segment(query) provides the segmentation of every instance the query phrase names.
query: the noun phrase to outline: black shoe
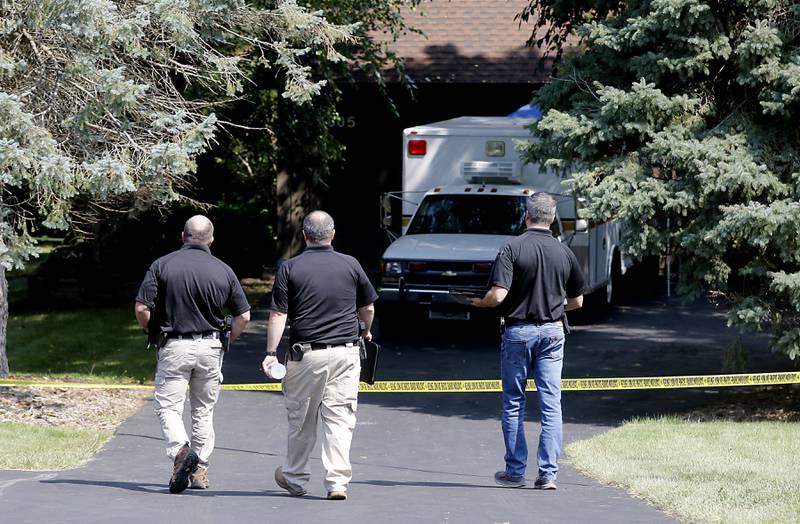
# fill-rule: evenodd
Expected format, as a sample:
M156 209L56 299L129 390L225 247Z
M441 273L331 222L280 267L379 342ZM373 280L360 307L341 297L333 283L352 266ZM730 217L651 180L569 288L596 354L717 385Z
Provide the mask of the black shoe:
M547 490L557 490L557 485L555 480L549 479L542 479L540 478L535 481L534 485L534 489Z
M185 444L176 455L174 461L174 468L172 476L169 483L169 491L174 494L183 492L188 487L191 475L197 471L199 460L198 455Z
M510 476L504 471L497 471L494 476L494 479L497 484L503 487L515 488L526 487L525 477L516 477Z

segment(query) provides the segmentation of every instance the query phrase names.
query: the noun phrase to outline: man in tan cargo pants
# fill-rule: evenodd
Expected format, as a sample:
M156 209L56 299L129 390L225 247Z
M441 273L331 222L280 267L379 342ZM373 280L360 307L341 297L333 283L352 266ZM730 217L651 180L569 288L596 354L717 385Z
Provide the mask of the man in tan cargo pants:
M304 219L303 232L307 247L303 253L285 262L279 269L273 289L271 314L268 322L267 355L261 364L265 371L277 360L276 353L288 317L290 321L290 344L292 348L283 385L289 428L287 456L285 464L275 470L275 482L294 496L305 496L310 475L308 466L309 456L316 443L318 420L323 428L322 464L326 472L324 482L328 500L345 500L352 472L349 456L353 431L355 427L360 364L358 336L371 339L370 330L374 314L373 303L378 297L359 263L352 257L335 252L331 245L335 233L333 219L324 211L314 211Z
M135 313L138 322L153 340L159 339L158 359L154 397L155 411L160 420L168 456L173 462L173 471L169 484L170 493L180 493L188 487L204 489L209 487L207 468L214 447L213 412L220 390L222 355L221 331L224 320L224 307L228 308L234 317L230 340L237 338L248 322L250 306L236 276L228 266L211 254L209 248L213 241L213 225L205 216L197 215L187 220L183 233L183 247L155 261L147 271L136 298ZM188 385L192 421L191 440L187 434L182 417Z

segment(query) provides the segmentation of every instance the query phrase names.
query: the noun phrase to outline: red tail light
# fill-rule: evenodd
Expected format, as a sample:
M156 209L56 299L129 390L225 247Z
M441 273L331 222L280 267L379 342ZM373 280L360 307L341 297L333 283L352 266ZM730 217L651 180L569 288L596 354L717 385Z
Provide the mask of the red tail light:
M427 140L408 140L408 154L412 156L424 156L427 151Z

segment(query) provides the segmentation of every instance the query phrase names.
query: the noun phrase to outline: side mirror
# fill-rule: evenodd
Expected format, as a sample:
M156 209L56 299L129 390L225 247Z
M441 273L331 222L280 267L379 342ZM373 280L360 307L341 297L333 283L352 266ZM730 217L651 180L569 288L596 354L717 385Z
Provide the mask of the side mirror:
M588 231L589 227L588 222L586 219L577 219L575 222L575 231L581 233Z
M392 215L392 207L391 196L387 193L383 193L381 196L381 223L384 228L391 228L393 222Z

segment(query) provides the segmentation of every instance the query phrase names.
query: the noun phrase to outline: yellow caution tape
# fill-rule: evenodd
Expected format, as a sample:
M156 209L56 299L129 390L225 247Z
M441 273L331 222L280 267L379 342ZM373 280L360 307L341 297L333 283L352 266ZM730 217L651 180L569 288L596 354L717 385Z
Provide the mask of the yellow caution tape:
M643 377L597 378L562 379L562 391L595 391L661 389L750 386L762 386L800 383L800 372L768 373ZM361 382L359 392L394 393L433 393L498 392L502 391L501 380L433 380L429 381L383 381L370 385ZM153 389L152 385L103 384L72 382L51 382L11 379L0 379L0 387L28 386L70 388L123 389ZM245 391L281 391L281 383L271 383L241 384L223 384L221 389ZM529 380L527 386L528 391L536 390L533 380Z

